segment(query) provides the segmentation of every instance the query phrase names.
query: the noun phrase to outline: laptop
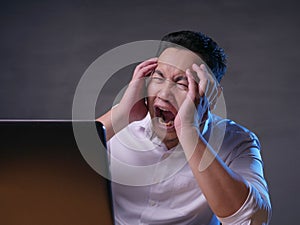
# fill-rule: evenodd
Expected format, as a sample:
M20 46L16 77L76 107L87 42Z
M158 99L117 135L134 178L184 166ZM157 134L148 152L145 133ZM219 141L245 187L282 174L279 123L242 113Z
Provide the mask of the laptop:
M81 126L84 127L96 125L98 135L104 149L105 147L105 131L103 125L99 122L89 121L5 121L0 121L0 224L13 225L113 225L114 221L110 183L109 179L104 178L110 174L100 175L86 162L78 146L74 136L72 123L76 123L77 128ZM102 162L109 172L108 167L106 149L103 150L104 154L98 156L106 159Z

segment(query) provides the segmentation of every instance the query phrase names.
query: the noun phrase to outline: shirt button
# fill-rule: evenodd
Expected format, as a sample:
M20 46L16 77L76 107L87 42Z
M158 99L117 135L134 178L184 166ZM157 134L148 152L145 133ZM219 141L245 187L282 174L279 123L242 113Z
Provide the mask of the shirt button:
M154 178L153 180L154 184L155 184L159 183L159 179L158 178Z
M164 159L168 158L169 154L165 154L162 156L162 160L166 160Z
M154 206L153 207L157 205L157 202L153 201L154 200L149 200L149 202L150 206Z

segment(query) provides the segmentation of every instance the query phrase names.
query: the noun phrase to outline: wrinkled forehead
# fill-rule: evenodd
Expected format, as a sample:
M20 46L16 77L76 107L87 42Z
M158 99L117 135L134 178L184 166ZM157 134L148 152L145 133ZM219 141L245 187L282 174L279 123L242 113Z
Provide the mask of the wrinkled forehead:
M205 62L198 56L198 55L191 51L187 49L177 48L172 47L165 49L158 58L158 62L170 65L175 67L180 70L185 71L187 70L185 69L191 68L194 63L198 65L199 65Z

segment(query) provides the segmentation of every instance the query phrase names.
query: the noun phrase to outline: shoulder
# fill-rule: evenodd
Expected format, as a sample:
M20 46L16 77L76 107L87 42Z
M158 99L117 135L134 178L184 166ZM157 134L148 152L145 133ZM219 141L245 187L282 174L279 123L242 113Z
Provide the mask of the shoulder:
M223 127L224 130L225 128L224 141L228 141L233 142L237 144L241 142L250 142L248 141L254 142L259 146L260 146L258 137L255 133L244 126L235 122L235 121L228 119L226 119L213 115L214 126L219 127L217 128Z
M239 124L232 120L228 119L221 118L213 114L213 127L224 130L223 133L222 143L220 151L220 155L223 159L228 158L233 158L238 157L244 155L251 155L255 153L255 155L259 154L261 146L258 138L256 134L244 126Z

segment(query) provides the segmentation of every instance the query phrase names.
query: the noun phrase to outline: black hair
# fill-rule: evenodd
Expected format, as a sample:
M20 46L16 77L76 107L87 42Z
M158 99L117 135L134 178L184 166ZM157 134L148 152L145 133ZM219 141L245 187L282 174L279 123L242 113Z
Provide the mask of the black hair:
M198 55L208 66L211 70L219 83L226 72L226 55L223 49L211 38L204 34L200 32L188 31L179 31L177 32L173 32L166 35L162 38L162 44L159 50L159 56L166 48L173 47L178 48L178 45L188 49L192 51ZM172 42L176 45L171 45Z

